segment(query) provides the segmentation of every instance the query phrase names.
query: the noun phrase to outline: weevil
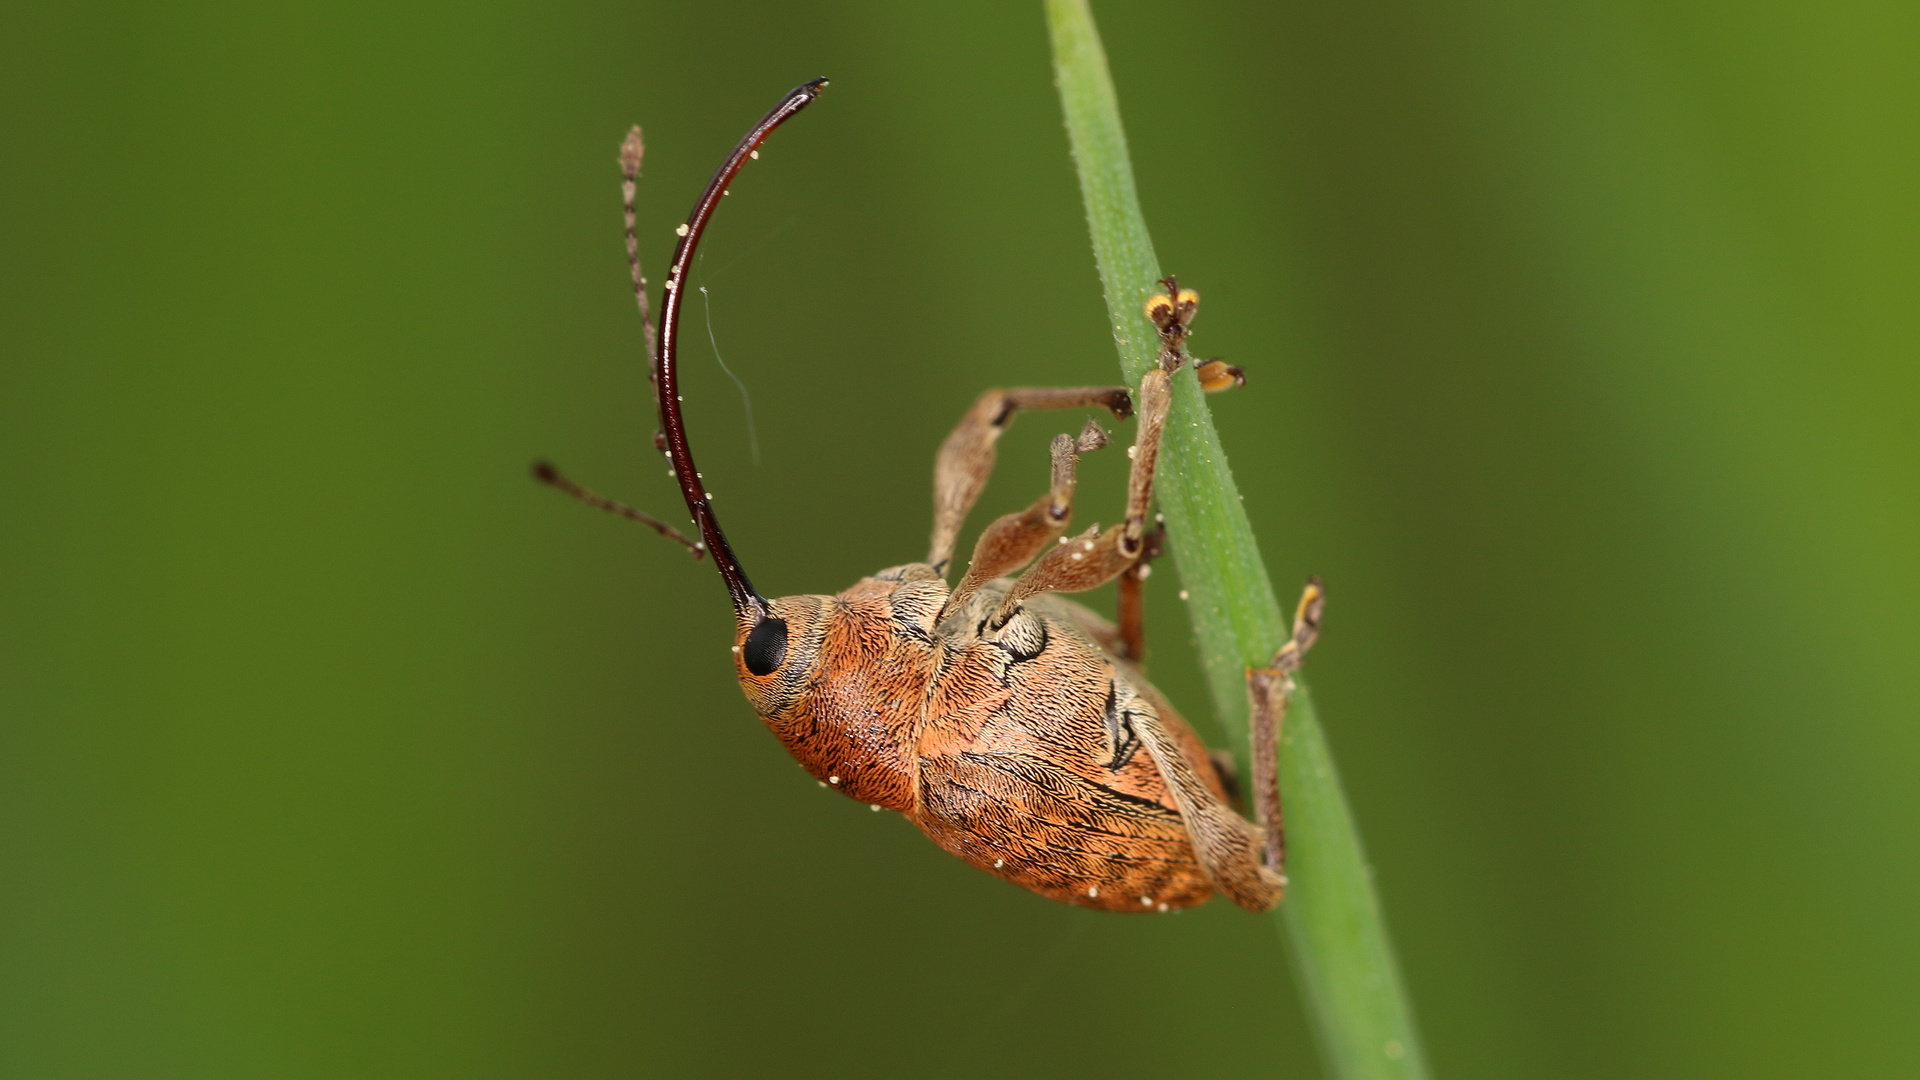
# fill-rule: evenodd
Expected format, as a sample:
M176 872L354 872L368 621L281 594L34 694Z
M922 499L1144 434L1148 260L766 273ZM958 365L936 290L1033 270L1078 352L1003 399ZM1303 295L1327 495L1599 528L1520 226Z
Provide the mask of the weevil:
M936 453L932 540L926 559L879 571L837 594L765 598L755 590L718 523L682 420L677 351L687 271L716 206L771 132L820 96L822 78L793 89L746 134L715 173L683 226L667 275L657 340L638 256L635 203L643 147L636 127L621 150L627 247L661 425L655 439L677 481L700 539L572 484L545 462L534 466L537 478L589 503L647 524L716 564L734 608L734 672L753 709L809 774L852 799L902 813L942 848L976 867L1054 900L1115 911L1166 912L1201 904L1217 889L1248 910L1265 911L1279 903L1286 884L1276 750L1294 673L1317 636L1325 592L1310 578L1287 641L1267 667L1247 669L1256 825L1233 810L1231 759L1211 755L1193 729L1143 676L1142 588L1165 532L1149 520L1156 463L1173 391L1199 298L1169 277L1144 308L1160 339L1159 358L1138 386L988 390L976 400ZM999 517L982 531L958 585L946 584L959 532L994 467L998 437L1022 410L1102 408L1121 420L1138 415L1123 522L1069 536L1079 458L1107 441L1097 423L1051 441L1051 488L1026 509ZM1118 580L1116 622L1061 597ZM1240 369L1212 360L1196 365L1201 386L1219 390L1245 382Z

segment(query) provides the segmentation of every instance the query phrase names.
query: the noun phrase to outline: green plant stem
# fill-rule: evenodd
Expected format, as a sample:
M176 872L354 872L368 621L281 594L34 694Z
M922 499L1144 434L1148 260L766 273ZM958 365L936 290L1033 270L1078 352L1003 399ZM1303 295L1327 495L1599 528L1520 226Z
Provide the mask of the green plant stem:
M1289 849L1289 894L1278 911L1331 1073L1342 1078L1419 1078L1429 1074L1358 834L1305 685L1294 694L1281 741L1280 760ZM1191 364L1178 374L1156 487L1217 712L1244 746L1247 725L1246 668L1269 663L1288 631ZM1157 338L1142 309L1162 276L1137 198L1126 142L1106 58L1086 0L1044 0L1059 90L1122 370L1133 385L1157 357Z

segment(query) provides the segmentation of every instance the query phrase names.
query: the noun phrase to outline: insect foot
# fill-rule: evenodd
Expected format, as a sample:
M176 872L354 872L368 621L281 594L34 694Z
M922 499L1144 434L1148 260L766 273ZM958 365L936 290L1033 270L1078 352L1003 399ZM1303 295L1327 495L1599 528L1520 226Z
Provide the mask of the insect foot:
M1242 368L1224 363L1223 359L1216 357L1199 363L1195 370L1203 389L1211 393L1246 386L1246 374Z
M1169 291L1152 296L1145 304L1145 315L1155 327L1161 339L1160 368L1170 374L1189 359L1183 347L1199 304L1199 294L1191 289L1181 289L1175 278L1170 276L1159 283ZM1196 373L1203 389L1210 393L1246 385L1246 376L1243 368L1227 364L1219 357L1196 363Z

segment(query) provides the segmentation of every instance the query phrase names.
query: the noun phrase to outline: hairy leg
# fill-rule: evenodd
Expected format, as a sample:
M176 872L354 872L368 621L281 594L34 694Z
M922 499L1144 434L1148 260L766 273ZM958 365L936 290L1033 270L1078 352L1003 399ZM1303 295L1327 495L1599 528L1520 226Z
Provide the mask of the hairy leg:
M1020 409L1063 409L1096 406L1108 409L1116 418L1124 419L1132 414L1132 399L1126 387L1082 387L1078 388L1018 388L1010 390L989 390L982 394L944 442L936 459L934 528L927 562L943 573L951 559L959 531L993 471L998 437Z

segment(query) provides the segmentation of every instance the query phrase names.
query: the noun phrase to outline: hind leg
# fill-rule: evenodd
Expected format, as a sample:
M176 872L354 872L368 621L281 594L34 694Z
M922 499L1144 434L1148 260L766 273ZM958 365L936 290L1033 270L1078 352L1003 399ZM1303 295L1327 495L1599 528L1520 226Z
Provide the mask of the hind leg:
M1297 610L1291 639L1280 648L1268 668L1249 668L1246 675L1250 706L1251 748L1257 820L1266 833L1264 864L1278 873L1284 873L1285 839L1277 771L1277 742L1294 686L1292 676L1316 639L1325 603L1324 587L1317 578L1309 578Z

